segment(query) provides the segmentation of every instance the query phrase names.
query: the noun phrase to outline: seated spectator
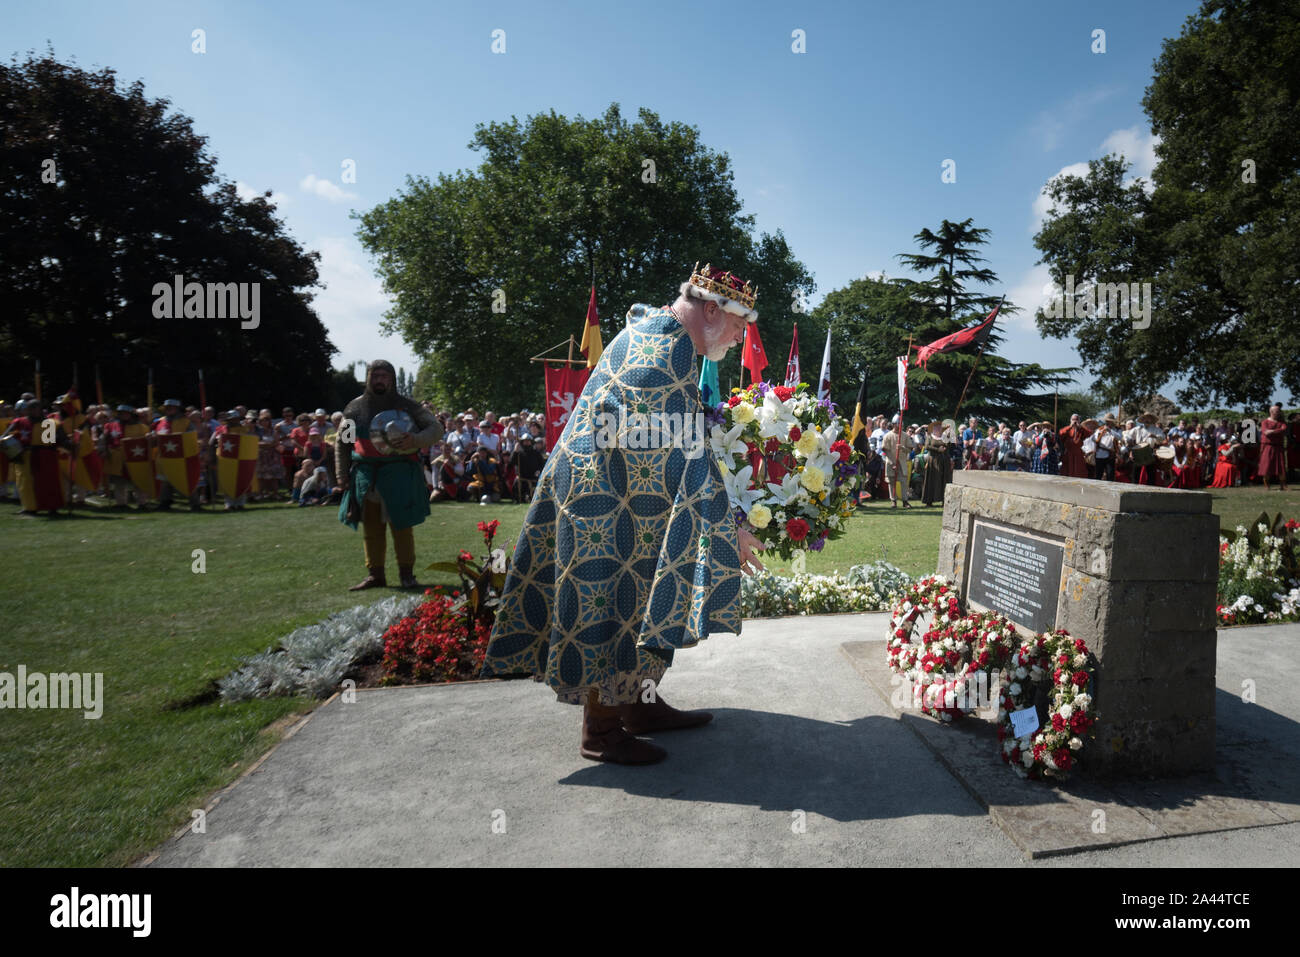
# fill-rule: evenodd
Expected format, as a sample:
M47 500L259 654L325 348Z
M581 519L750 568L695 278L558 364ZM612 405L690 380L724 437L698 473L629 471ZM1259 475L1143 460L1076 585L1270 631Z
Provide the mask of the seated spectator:
M535 448L532 436L526 434L520 438L518 446L512 456L512 462L516 477L513 491L515 500L520 503L531 501L536 482L544 465L541 453Z
M467 497L468 493L464 477L464 465L449 443L444 443L440 454L431 461L431 469L436 477L430 501L464 501Z
M468 491L471 498L477 498L481 505L499 501L501 480L500 471L497 460L491 457L486 447L479 446L466 471L469 480Z
M298 496L298 506L328 504L334 491L327 469L323 466L315 466L311 475L302 483ZM310 459L304 459L303 468L309 467Z
M302 459L298 470L294 473L292 483L292 500L298 502L300 498L300 492L303 485L314 473L317 466L308 458Z

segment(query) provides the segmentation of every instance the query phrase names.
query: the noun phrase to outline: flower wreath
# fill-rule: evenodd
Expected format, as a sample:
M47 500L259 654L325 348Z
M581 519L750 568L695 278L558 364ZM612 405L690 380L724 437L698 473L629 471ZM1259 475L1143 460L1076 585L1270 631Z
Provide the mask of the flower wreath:
M1065 777L1073 766L1086 736L1090 737L1098 716L1090 692L1097 662L1082 639L1072 638L1065 630L1055 630L1026 641L1012 654L1002 689L999 734L1003 761L1011 765L1023 777ZM1038 690L1050 676L1052 689L1048 694L1047 724L1028 735L1016 738L1010 716L1012 712L1035 706Z
M962 614L958 596L951 582L943 576L931 575L914 582L904 590L897 605L892 609L889 624L888 661L890 668L896 673L908 675L916 668L921 650L912 641L918 619L925 610L933 611L932 628L943 621L957 621Z
M918 657L921 711L948 722L976 710L976 705L969 702L971 679L981 674L985 676L984 689L989 689L995 675L1000 674L1020 640L1011 621L995 612L987 611L966 614L955 620L930 629L922 639ZM940 679L945 672L951 676Z

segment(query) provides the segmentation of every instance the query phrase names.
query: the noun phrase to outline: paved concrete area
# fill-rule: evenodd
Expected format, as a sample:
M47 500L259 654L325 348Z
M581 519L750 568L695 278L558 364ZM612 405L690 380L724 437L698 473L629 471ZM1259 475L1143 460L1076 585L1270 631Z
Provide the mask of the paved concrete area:
M847 642L878 639L885 624L880 614L746 622L743 637L717 636L679 655L661 690L679 708L707 707L715 713L713 725L656 737L671 753L665 763L644 769L590 763L577 754L579 711L556 703L547 688L527 680L357 692L353 704L336 697L320 708L253 771L219 795L207 814L206 834L181 833L144 862L152 866L797 865L1255 866L1292 865L1300 859L1300 823L1190 836L1030 861L970 792L857 672L840 647ZM1300 704L1292 690L1299 675L1300 626L1223 631L1220 642L1221 735L1254 751L1258 775L1285 791L1300 744ZM1227 706L1225 694L1239 702L1241 680L1255 679L1257 705ZM1020 782L989 750L988 756L1013 783Z

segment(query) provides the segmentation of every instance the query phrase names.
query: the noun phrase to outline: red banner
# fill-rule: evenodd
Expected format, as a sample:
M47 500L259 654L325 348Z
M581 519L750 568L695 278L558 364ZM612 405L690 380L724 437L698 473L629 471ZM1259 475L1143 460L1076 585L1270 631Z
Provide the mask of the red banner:
M545 363L546 419L546 445L548 453L554 450L571 412L587 381L590 370L584 367L570 367Z

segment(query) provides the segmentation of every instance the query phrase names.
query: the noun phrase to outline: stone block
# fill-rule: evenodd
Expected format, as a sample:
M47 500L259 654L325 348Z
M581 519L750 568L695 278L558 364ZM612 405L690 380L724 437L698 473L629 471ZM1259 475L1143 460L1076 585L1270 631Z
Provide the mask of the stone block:
M940 535L939 554L937 573L959 583L959 587L965 563L966 535L946 529L942 529Z
M1165 581L1216 582L1218 574L1218 549L1219 527L1217 517L1210 515L1132 515L1115 522L1110 578L1143 581L1161 580Z

